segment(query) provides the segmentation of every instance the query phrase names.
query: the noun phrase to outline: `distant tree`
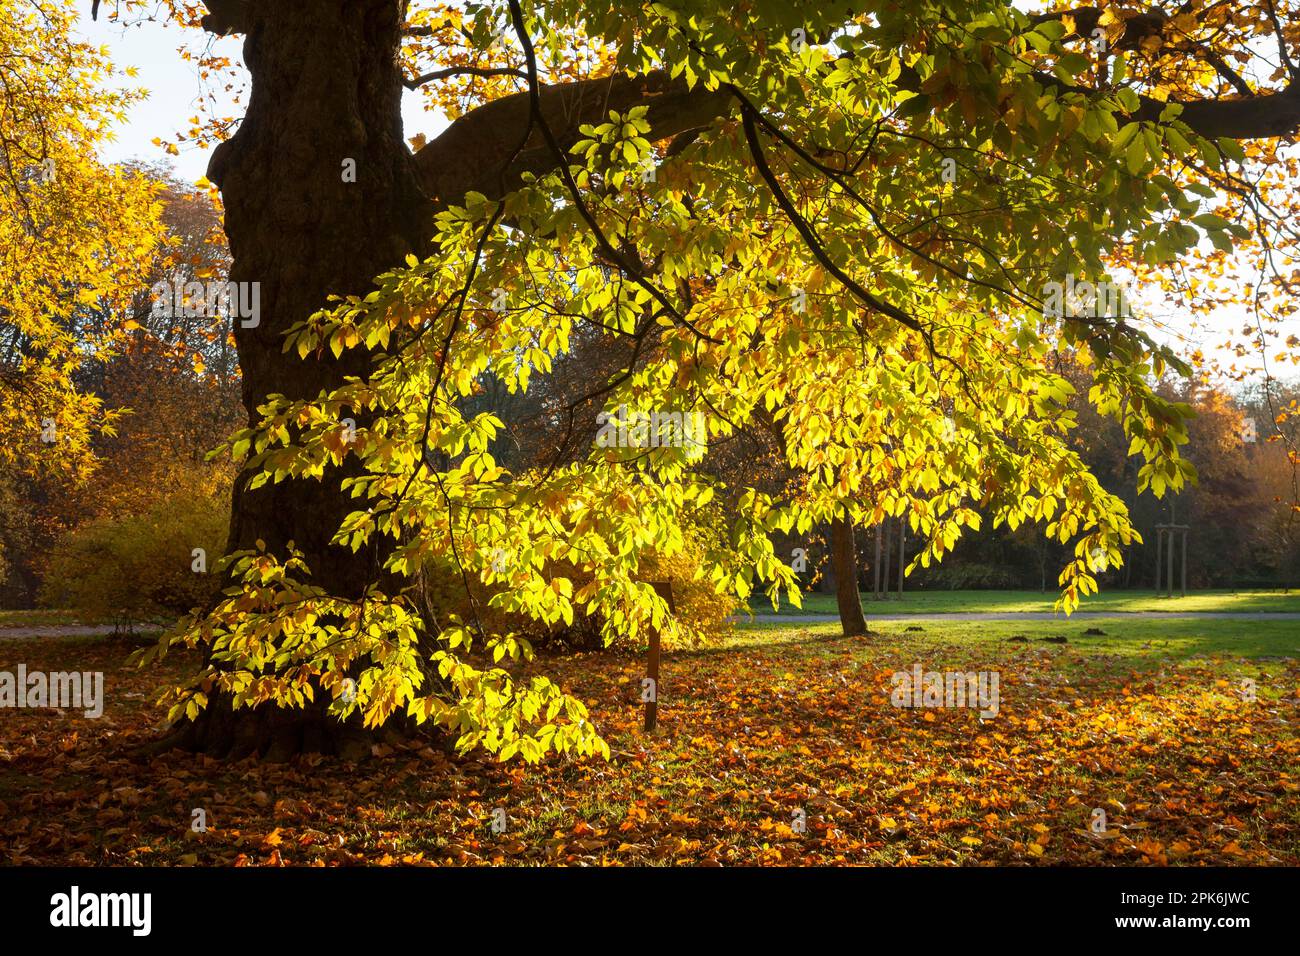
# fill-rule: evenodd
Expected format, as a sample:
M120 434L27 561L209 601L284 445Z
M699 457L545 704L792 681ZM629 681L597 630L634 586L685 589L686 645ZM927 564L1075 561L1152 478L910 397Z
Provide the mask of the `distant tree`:
M125 333L125 303L136 294L163 231L153 182L135 170L102 165L97 158L112 129L143 92L116 86L124 78L98 48L74 37L75 15L59 0L0 0L0 191L0 467L10 479L56 470L85 477L94 469L89 443L98 432L110 433L116 418L93 393L79 386L77 375L87 358L112 351ZM98 326L92 319L98 309L106 309L118 319L112 326Z

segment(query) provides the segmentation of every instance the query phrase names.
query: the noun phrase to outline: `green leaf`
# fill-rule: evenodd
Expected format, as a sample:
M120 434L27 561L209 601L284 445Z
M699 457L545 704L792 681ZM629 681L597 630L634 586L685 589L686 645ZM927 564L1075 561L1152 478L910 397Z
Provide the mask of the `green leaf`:
M1130 174L1137 175L1145 167L1147 160L1146 144L1143 137L1135 135L1126 150L1126 165Z

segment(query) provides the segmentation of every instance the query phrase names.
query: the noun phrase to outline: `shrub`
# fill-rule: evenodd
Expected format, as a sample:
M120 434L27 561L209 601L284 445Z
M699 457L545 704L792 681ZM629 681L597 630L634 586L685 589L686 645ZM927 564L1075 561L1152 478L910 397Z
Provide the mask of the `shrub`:
M693 528L681 553L668 557L651 554L643 556L641 579L650 582L671 582L677 620L683 631L683 643L692 647L716 642L729 628L728 618L735 612L737 605L733 596L718 594L708 580L696 578L696 572L703 564L709 533ZM494 589L473 579L472 585L480 622L491 632L514 632L527 639L539 650L599 650L605 646L601 618L577 612L572 625L549 626L488 606ZM442 576L426 571L424 586L424 599L436 619L455 614L466 620L471 620L471 609L464 593L464 583L458 575ZM570 564L558 561L547 569L548 576L569 578L576 592L591 580L591 575ZM638 650L616 635L611 646ZM665 648L674 646L666 641Z
M1024 586L1023 577L1018 568L1011 566L970 562L961 564L956 563L931 570L924 580L925 587L938 590L999 590L1016 589Z
M90 617L136 620L177 616L203 603L214 593L213 564L222 555L228 527L228 497L218 492L180 490L155 501L140 514L124 517L107 517L94 520L65 536L50 555L39 601L46 606L74 609ZM195 548L204 549L208 573L195 573Z

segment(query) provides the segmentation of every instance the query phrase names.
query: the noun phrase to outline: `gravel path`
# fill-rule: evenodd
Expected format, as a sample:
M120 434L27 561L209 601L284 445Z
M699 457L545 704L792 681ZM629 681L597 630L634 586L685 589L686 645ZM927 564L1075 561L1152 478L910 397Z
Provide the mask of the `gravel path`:
M0 640L9 639L54 638L108 635L113 633L113 625L108 624L99 626L77 625L41 625L0 627ZM136 629L136 634L159 634L162 629L155 625L139 625Z

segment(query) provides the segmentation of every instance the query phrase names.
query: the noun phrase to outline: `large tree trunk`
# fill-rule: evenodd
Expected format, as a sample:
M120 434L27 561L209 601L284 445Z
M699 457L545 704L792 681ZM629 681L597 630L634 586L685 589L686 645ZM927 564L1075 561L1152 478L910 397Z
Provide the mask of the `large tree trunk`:
M347 375L366 375L369 358L363 349L348 350L337 360L328 351L305 360L282 351L284 331L325 305L329 294L363 294L374 288L374 278L412 252L424 253L431 230L432 205L419 188L414 160L402 139L401 77L396 64L404 0L297 0L272 6L275 13L256 18L245 42L245 57L254 82L247 115L237 134L214 153L208 176L221 187L226 210L225 225L233 258L232 281L261 283L261 318L256 328L235 327L245 406L253 422L256 407L271 391L302 399L341 385ZM277 551L291 539L305 552L316 583L339 595L356 596L375 573L375 554L359 554L327 543L355 502L339 491L339 471L316 481L291 482L235 493L230 545L250 548L259 537ZM356 182L344 182L343 164L355 160Z
M833 521L831 526L832 544L832 564L836 581L838 609L844 636L858 636L867 634L867 627L858 590L858 567L853 526L850 521L840 518Z
M396 60L406 0L297 0L245 7L245 59L253 81L247 114L237 134L214 152L208 177L220 187L225 205L225 226L233 256L232 281L260 284L260 321L253 329L234 324L242 377L242 399L252 422L265 395L278 391L291 399L312 397L366 371L368 356L360 349L302 359L282 350L284 331L324 306L330 294L366 294L378 274L400 263L408 253L426 251L433 206L421 189L414 159L404 143L400 108L402 85ZM240 480L233 494L229 549L251 549L259 539L279 555L290 540L303 553L314 582L337 596L356 598L378 575L384 554L373 548L356 553L328 542L356 503L338 488L341 479L356 470L353 464L327 471L321 481L290 481L249 491ZM219 755L259 752L274 760L302 750L355 751L361 735L316 710L290 711L267 707L232 712L228 700L214 700L178 743ZM355 160L355 182L344 181L344 163ZM359 427L367 424L363 415L352 414Z

